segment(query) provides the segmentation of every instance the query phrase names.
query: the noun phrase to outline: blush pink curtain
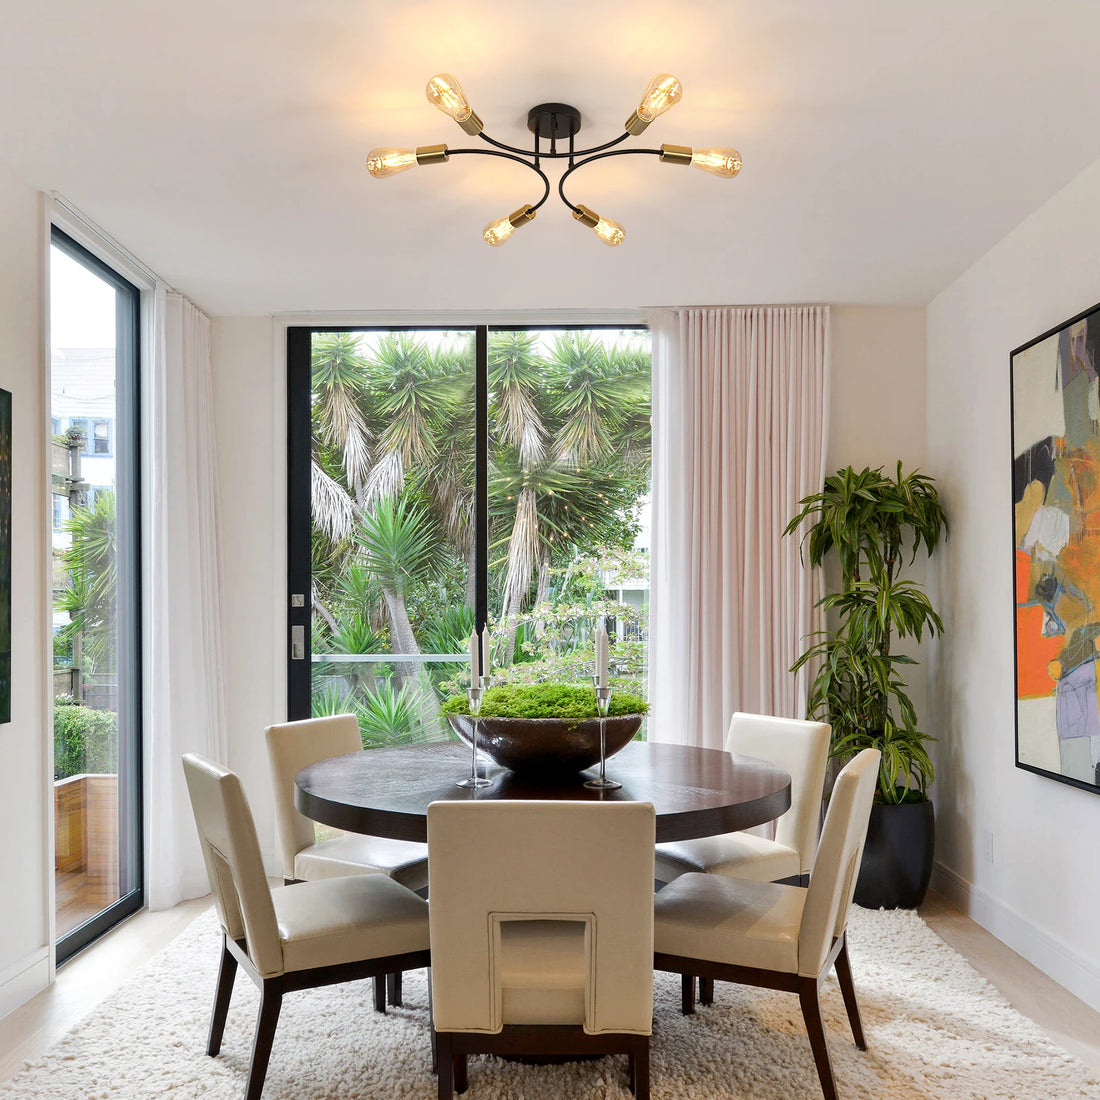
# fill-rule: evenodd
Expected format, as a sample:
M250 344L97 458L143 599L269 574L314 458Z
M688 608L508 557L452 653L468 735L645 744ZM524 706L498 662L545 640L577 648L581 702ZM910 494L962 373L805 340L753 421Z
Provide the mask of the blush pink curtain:
M648 738L721 749L731 714L737 710L803 718L809 677L788 672L809 633L822 628L820 571L801 566L798 537L781 536L801 497L820 490L824 480L829 396L829 309L822 306L654 310L647 319L653 335L653 527L651 535L650 711Z

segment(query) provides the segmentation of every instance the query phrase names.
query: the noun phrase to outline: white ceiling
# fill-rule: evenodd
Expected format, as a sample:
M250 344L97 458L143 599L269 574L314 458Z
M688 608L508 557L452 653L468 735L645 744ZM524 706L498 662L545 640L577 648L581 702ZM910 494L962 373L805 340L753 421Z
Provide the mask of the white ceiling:
M1091 0L947 0L688 0L667 4L559 0L555 3L309 0L0 0L0 160L36 188L58 191L209 313L225 315L307 310L593 307L766 302L924 303L1100 154L1100 4ZM683 100L635 143L737 146L746 167L730 182L642 157L616 158L575 173L569 196L624 223L627 242L610 250L553 199L500 249L483 244L481 226L540 194L533 174L497 159L464 157L376 182L362 168L373 145L476 144L426 102L422 86L438 70L458 74L489 135L525 144L527 107L542 101L569 101L582 110L586 145L616 136L653 72L672 71L684 84Z

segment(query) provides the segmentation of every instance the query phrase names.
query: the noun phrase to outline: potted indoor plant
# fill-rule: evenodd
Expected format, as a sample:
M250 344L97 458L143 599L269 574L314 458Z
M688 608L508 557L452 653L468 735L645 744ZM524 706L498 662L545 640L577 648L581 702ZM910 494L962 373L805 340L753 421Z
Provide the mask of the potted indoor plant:
M804 498L784 533L791 534L810 521L802 541L810 566L818 566L834 551L841 570L841 588L821 599L832 626L818 634L792 667L795 672L808 664L815 672L808 695L807 716L832 723L831 757L843 763L864 748L877 748L882 753L876 793L855 899L859 904L874 908L916 907L923 899L931 873L934 844L934 812L926 791L935 774L925 745L930 736L917 728L917 716L904 679L904 666L917 663L911 656L892 651L896 639L912 637L918 642L943 630L943 623L920 585L900 576L907 551L910 564L921 546L931 555L947 532L947 521L932 478L915 471L905 474L899 460L895 478L884 474L882 468L857 471L849 466L826 478L822 492Z
M597 764L600 758L600 721L594 688L575 684L547 683L527 685L507 684L486 689L480 707L478 747L501 766L529 777L558 777L564 773L577 772ZM636 735L648 706L641 697L626 691L613 691L605 724L607 756L621 749ZM472 740L473 724L466 695L457 695L443 703L443 712L455 733L468 744Z

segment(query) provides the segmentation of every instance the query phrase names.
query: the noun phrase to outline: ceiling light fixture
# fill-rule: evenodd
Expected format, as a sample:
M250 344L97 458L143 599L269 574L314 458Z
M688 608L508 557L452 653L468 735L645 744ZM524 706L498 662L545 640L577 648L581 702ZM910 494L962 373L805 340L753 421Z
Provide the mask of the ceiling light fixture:
M551 183L541 166L543 160L568 159L568 166L558 181L558 194L578 222L592 229L603 242L614 247L622 242L626 234L621 224L567 198L563 185L573 172L587 164L609 157L640 154L657 156L664 163L693 166L722 178L736 177L742 166L740 154L733 148L693 148L668 144L655 148L615 149L625 139L641 134L655 119L680 101L683 89L676 77L663 73L654 76L619 137L587 149L575 149L575 137L581 128L581 112L566 103L543 103L529 109L527 126L534 136L534 150L513 147L485 135L482 121L472 109L457 79L449 73L433 75L426 88L427 100L458 123L465 133L475 136L495 148L450 149L445 143L412 149L380 148L370 151L365 165L372 176L381 179L420 165L444 163L453 155L472 154L494 156L518 162L534 171L544 183L544 193L537 203L521 206L511 214L488 223L482 234L489 245L499 246L521 226L534 219L537 211L549 198ZM568 150L558 151L558 141L568 141Z

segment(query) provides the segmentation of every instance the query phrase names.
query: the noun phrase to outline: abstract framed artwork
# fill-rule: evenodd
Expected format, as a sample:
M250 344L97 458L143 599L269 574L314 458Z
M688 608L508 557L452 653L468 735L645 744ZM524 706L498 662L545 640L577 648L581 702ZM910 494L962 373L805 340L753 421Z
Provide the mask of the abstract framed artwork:
M0 723L8 723L11 719L11 607L12 581L11 532L12 498L12 394L8 391L0 389Z
M1014 521L1016 753L1016 766L1074 786L1100 793L1100 696L1096 687L1100 670L1100 304L1012 351L1010 359L1012 414Z

